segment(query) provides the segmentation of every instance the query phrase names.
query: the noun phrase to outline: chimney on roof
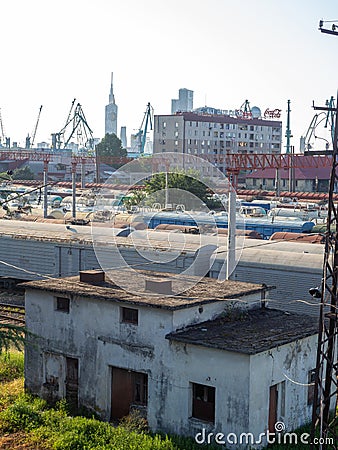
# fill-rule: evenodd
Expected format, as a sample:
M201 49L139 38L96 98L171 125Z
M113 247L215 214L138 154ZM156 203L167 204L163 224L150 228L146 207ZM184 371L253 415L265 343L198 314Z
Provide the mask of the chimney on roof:
M146 291L158 294L167 295L172 295L172 281L168 279L146 279L145 282L145 289Z
M80 278L80 282L82 282L95 285L95 284L99 284L105 281L105 272L101 270L84 270L86 271L81 271L79 272Z

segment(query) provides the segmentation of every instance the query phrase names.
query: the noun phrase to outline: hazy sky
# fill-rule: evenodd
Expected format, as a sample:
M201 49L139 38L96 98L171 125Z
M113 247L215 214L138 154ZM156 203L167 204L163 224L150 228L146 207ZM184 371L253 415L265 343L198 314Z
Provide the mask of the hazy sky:
M179 88L185 87L194 91L194 107L207 105L223 109L238 109L247 98L253 107L282 109L283 130L285 135L287 100L291 100L291 128L293 136L292 144L298 149L300 136L306 132L313 116L312 102L323 106L326 99L337 95L338 81L338 37L321 33L318 29L319 20L338 20L338 2L333 0L92 0L2 0L0 5L1 21L1 62L0 107L6 135L24 145L25 137L33 132L40 105L43 105L35 142L50 141L50 134L59 131L65 123L73 99L80 103L95 137L103 138L104 132L104 108L108 101L111 72L114 72L114 94L119 108L118 127L127 125L127 135L139 128L148 102L152 104L155 114L170 114L171 98L177 98Z

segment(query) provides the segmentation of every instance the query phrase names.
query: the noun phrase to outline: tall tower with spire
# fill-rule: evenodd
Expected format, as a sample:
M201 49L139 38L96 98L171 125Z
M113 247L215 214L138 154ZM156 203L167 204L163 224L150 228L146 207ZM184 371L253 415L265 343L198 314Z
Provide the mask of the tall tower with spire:
M115 99L113 91L113 73L111 73L111 84L109 96L109 104L105 106L105 134L117 134L117 120L118 108L115 102Z

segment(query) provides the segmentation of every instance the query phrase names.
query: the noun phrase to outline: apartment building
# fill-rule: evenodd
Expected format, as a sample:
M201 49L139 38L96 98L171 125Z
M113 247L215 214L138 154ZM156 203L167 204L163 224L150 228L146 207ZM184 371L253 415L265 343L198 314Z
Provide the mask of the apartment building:
M154 153L176 152L200 156L206 158L217 166L222 171L226 170L221 156L230 153L281 153L282 141L282 121L257 118L243 114L239 117L225 114L209 114L193 111L195 112L181 112L171 115L159 115L154 118Z

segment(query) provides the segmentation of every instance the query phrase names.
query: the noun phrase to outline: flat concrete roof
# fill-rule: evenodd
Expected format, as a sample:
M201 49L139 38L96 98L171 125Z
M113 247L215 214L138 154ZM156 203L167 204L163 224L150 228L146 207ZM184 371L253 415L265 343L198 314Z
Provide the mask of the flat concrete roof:
M229 351L243 354L252 355L266 351L318 333L318 319L305 315L289 313L283 311L265 308L251 310L234 312L233 316L228 316L220 317L214 320L204 322L197 325L188 327L184 330L168 334L166 338L172 341Z
M140 287L140 282L136 278L137 288L134 292L144 291L139 294L134 294L123 289L112 282L107 280L108 276L106 274L106 281L96 284L92 284L85 282L80 282L80 276L59 278L49 278L45 280L40 280L22 283L19 285L27 289L35 289L54 293L60 296L73 296L115 302L127 303L142 306L146 306L172 310L187 308L193 306L221 301L229 301L250 295L260 293L272 288L263 284L259 284L235 281L226 281L218 282L213 279L196 277L162 273L157 273L150 271L137 271L143 281L145 278L158 281L163 280L174 279L181 283L183 287L185 282L190 286L195 285L184 291L183 288L178 292L183 292L182 294L169 296L145 291L145 285ZM119 270L119 278L123 284L130 280L130 287L132 282L133 271L127 270Z

